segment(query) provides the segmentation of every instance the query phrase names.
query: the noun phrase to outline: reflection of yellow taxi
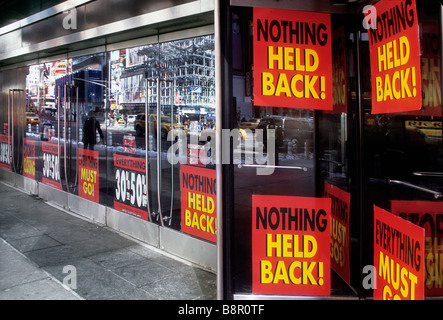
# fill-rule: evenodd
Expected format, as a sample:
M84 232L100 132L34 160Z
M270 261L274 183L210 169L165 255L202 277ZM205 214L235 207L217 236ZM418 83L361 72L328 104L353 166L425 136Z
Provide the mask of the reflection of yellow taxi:
M247 137L247 133L244 129L240 128L239 130L242 136L242 138L244 141Z
M26 114L26 124L32 124L30 125L37 124L38 124L40 120L38 116L34 113L28 112Z
M134 128L138 136L143 136L145 129L145 113L141 114L138 114L134 122ZM171 129L171 118L168 116L161 116L161 138L166 139L168 134ZM149 124L152 125L151 130L155 130L157 116L152 113L149 117ZM173 124L174 130L184 130L185 134L187 132L184 125L176 123Z

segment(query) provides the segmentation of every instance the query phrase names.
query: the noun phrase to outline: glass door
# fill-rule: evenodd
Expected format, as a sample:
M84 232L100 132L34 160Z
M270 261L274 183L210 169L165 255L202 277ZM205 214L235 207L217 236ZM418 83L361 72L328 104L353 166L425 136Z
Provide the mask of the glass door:
M370 81L363 81L363 94L372 99L365 99L362 107L364 111L363 126L363 140L366 146L363 154L365 186L366 218L363 222L366 232L365 238L374 242L374 247L381 241L368 226L373 223L376 229L378 221L383 221L380 217L380 212L398 216L424 229L425 237L423 250L420 255L418 251L400 261L415 268L414 273L424 269L424 276L416 284L424 288L424 298L440 298L443 294L443 245L443 158L441 80L441 4L436 1L416 1L417 9L420 46L421 88L422 93L420 111L395 112L372 114L376 99L371 92ZM370 74L369 63L363 62L369 60L368 47L371 33L366 34L363 30L360 44L362 51L362 74ZM407 292L395 292L395 288L378 294L383 299L408 299ZM406 233L403 229L394 225L395 232ZM379 267L376 258L374 255L374 266ZM374 299L376 294L374 289Z
M69 59L69 73L55 80L55 89L58 100L58 109L57 122L60 127L60 145L62 186L64 190L94 202L100 202L100 186L106 185L103 180L101 184L99 179L107 173L105 168L100 169L100 154L106 154L105 96L107 87L103 75L103 67L105 63L104 54Z
M113 51L109 53L110 75L110 104L107 114L109 144L113 147L108 149L108 156L114 157L113 166L107 168L115 173L115 181L111 181L114 195L114 208L121 211L200 238L214 242L216 237L214 204L215 194L208 200L211 204L209 216L200 217L202 210L187 207L186 197L189 190L180 185L184 175L189 188L189 178L201 177L215 182L215 165L209 161L198 161L199 155L206 157L205 146L211 138L200 138L210 136L214 131L215 116L214 61L214 36L202 36L191 38Z
M172 226L172 212L174 209L174 182L176 183L174 175L174 165L168 161L168 151L171 145L168 136L176 125L173 100L174 82L166 79L162 79L158 78L146 79L147 97L145 123L146 155L150 170L147 174L152 206L150 206L152 219L162 225Z
M238 126L259 141L250 152L259 149L270 158L269 142L274 142L276 152L273 170L266 177L247 169L256 163L233 167L234 190L227 198L232 197L233 208L223 224L233 236L228 240L226 285L229 298L280 298L284 296L326 296L330 298L419 299L441 297L443 292L442 253L442 216L443 208L441 66L441 5L438 1L418 2L407 11L410 18L417 14L414 23L408 22L413 34L397 32L386 42L375 43L388 33L366 27L361 9L327 14L284 9L232 6L229 22L232 26L232 106L225 102L226 114L234 118L231 128ZM408 58L414 66L420 66L421 98L413 102L400 94L397 76L411 71L392 64L383 68L383 50L396 43L401 33L402 41L411 42ZM379 16L399 9L392 1L379 1L376 5ZM329 78L333 92L322 91L322 77ZM259 136L260 128L264 133L273 128L276 136L270 140ZM410 277L399 287L400 269ZM330 110L318 108L330 96ZM377 61L380 69L390 70L377 78ZM409 91L405 76L400 89ZM332 49L324 55L321 47L327 45ZM384 109L376 109L382 102L389 101ZM323 208L327 208L329 218L324 220ZM393 108L396 99L402 102Z
M156 114L151 113L153 119L156 124L154 128L157 141L157 187L158 211L164 225L209 242L216 243L216 213L215 166L214 155L211 151L215 137L215 107L214 40L213 36L202 36L161 43L159 49L159 79L157 79L157 105Z

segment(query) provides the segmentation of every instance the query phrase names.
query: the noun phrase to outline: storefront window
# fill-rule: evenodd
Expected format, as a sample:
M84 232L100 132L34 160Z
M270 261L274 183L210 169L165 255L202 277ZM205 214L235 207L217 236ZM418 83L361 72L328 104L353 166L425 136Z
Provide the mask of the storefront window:
M24 168L27 176L57 189L67 191L86 199L98 203L105 203L106 169L105 162L99 162L100 158L104 159L106 151L106 128L104 120L106 87L105 82L106 62L103 54L50 62L31 66L26 80L27 90L26 138L24 151L31 150L31 154L25 154L26 161L29 165ZM32 161L34 153L38 155L42 153L42 161Z
M420 56L413 61L421 67L421 100L416 111L380 113L376 114L372 111L375 97L371 93L371 87L364 88L367 102L364 106L365 167L367 171L367 212L372 213L380 208L394 215L399 216L425 229L424 247L420 253L413 256L416 262L417 272L419 263L424 272L420 278L424 285L424 297L442 296L441 242L442 234L440 218L442 212L443 196L442 172L443 162L441 84L441 39L438 12L441 8L437 3L417 1L417 8L420 48ZM368 65L362 64L363 73L370 72ZM402 259L405 265L414 265L407 259ZM368 39L363 38L363 47L368 46ZM375 243L379 238L374 236ZM374 232L367 227L369 233ZM365 226L370 224L367 220Z
M228 83L232 83L232 93L221 124L224 131L222 172L232 192L224 198L225 240L228 297L331 297L388 299L405 298L443 297L443 141L441 87L441 4L436 1L380 1L373 6L379 17L368 23L363 3L328 12L309 12L284 8L285 4L278 4L279 9L230 6L232 56ZM129 221L148 221L172 234L183 234L215 244L217 237L215 138L215 37L207 35L120 49L101 53L45 62L1 72L0 85L3 91L0 116L0 169L20 174L45 186L116 210L120 215L137 217ZM381 270L372 276L383 277L380 288L375 289L368 270ZM407 269L410 291L397 285Z
M234 175L235 179L234 256L234 281L235 292L239 294L308 295L317 293L306 287L298 291L289 289L303 272L290 274L291 264L290 259L284 260L277 250L275 254L277 259L268 258L273 255L268 251L260 259L261 250L256 243L262 241L256 230L267 223L267 231L278 239L279 233L271 230L285 231L292 226L293 234L297 234L297 225L282 216L293 215L296 206L314 205L309 199L333 198L344 211L337 211L336 221L327 234L318 232L321 226L317 225L316 241L323 237L328 244L333 238L336 244L334 250L319 250L316 261L310 262L314 275L309 281L315 282L318 287L328 287L321 295L354 295L350 278L350 199L348 149L350 126L348 112L356 103L350 99L350 75L349 70L353 70L350 32L342 17L332 17L332 25L328 26L330 46L334 55L329 54L333 67L330 71L331 91L326 93L332 98L333 109L325 111L287 105L272 107L265 104L257 105L253 94L251 74L260 76L252 58L257 47L252 46L251 29L254 13L252 9L233 8L233 15L237 28L233 28L233 60L237 61L240 43L243 56L251 58L243 60L243 69L234 70L233 84L238 127L251 132L255 139L259 140L258 132L263 131L263 150L257 142L253 153L265 152L269 161L273 151L266 147L271 142L267 136L268 129L275 129L275 154L274 159L275 167L269 175L257 176L258 161L247 165L247 154L243 165L235 167ZM276 289L262 289L262 283L280 283ZM306 230L301 219L299 231ZM279 215L271 213L281 206ZM292 250L299 250L291 240ZM289 92L295 94L298 87ZM322 268L325 264L328 268L327 272ZM302 232L305 239L310 236ZM235 41L240 36L243 41ZM318 215L317 222L322 221ZM261 264L259 268L253 264ZM291 69L282 67L276 69Z
M105 205L132 216L181 231L207 241L216 242L215 181L215 166L208 147L215 128L215 73L214 36L199 37L118 50L111 52L51 62L30 66L26 81L26 139L24 139L25 175L48 186L71 193L87 200ZM199 187L200 181L204 181L204 188Z
M238 297L250 295L273 297L324 295L334 297L389 299L434 297L441 296L441 230L442 176L441 79L439 17L440 4L432 2L417 3L417 32L400 40L393 40L384 47L400 43L414 43L414 35L420 45L411 45L407 62L405 47L387 50L403 55L402 62L386 59L386 69L403 66L408 68L409 76L400 81L410 81L410 91L402 84L404 95L398 88L400 78L373 90L375 85L369 41L372 33L363 26L364 15L329 14L325 19L312 13L306 19L303 11L232 7L232 74L235 115L234 127L243 129L253 137L252 158L261 153L274 160L275 166L270 174L259 176L256 170L263 162L248 162L248 146L244 144L245 155L240 166L234 166L233 244L231 251L232 293ZM411 240L403 246L417 246L416 254L407 259L404 255L397 264L415 268L414 272L422 272L417 288L425 294L418 297L410 290L402 295L390 287L380 294L366 277L370 267L383 268L389 253L380 254L381 229L396 225L398 229L393 231ZM321 35L330 27L330 61L332 91L330 109L324 110L320 102L329 99L322 81L328 82L328 76L321 71L322 51L315 46L326 42ZM418 96L413 79L418 79L413 71L420 69L421 99L416 111L403 112L414 108L407 102L398 113L391 109L399 103L389 103L385 112L379 112L375 107L377 100ZM396 16L399 20L397 28L412 28L415 5L407 2L407 15ZM399 222L393 222L397 215L424 228L425 236L421 239L420 228L408 234ZM329 200L327 237L322 238L321 202L325 199ZM305 106L306 91L308 90L312 108ZM321 251L321 240L326 240L328 250ZM371 31L380 42L383 33ZM261 54L260 40L268 44ZM291 70L298 70L302 77L292 75ZM267 144L274 143L275 153ZM264 137L257 135L262 130Z
M114 208L138 217L194 235L200 238L214 242L216 236L214 204L210 201L210 219L199 218L206 213L204 209L197 210L194 205L189 208L188 193L201 197L201 195L191 192L187 178L197 176L215 179L214 165L210 163L201 164L200 156L205 147L205 140L199 138L203 132L213 130L215 124L214 51L214 39L212 35L118 50L109 53L110 67L110 105L106 115L110 135L108 157L115 160L108 162L108 172L114 172L115 176L109 174L110 196L114 196ZM135 197L131 197L132 191L127 187L132 176L135 180L134 187ZM184 146L188 152L184 153L178 149L174 145ZM211 198L215 201L215 189Z
M62 123L65 109L65 104L61 102L60 97L64 86L60 87L56 85L56 79L64 77L71 72L71 60L60 60L36 65L29 66L29 72L26 78L26 125L25 157L27 165L25 167L25 176L33 178L42 183L60 190L62 189L62 170L61 156L64 142L68 139L64 139L64 135L67 131ZM37 161L38 155L42 155L41 161ZM37 160L32 163L32 159ZM66 179L63 183L66 185Z

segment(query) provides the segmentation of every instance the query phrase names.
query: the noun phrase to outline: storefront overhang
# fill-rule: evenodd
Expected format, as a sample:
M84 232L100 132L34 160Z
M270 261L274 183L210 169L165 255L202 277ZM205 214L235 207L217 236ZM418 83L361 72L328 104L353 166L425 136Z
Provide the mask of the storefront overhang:
M75 16L69 17L71 11L66 11L66 6L59 5L47 10L45 15L35 15L32 25L26 21L17 22L0 29L0 68L14 64L22 64L27 61L46 58L95 47L112 45L112 44L133 39L154 36L159 41L162 34L177 32L186 29L196 28L213 24L213 2L208 0L188 1L159 2L164 4L151 9L147 8L143 10L148 12L138 15L134 15L132 6L123 5L118 8L119 12L115 8L104 10L101 14L96 10L89 8L88 0L81 2L75 9ZM107 16L111 11L125 17L125 11L128 17L124 19L111 19ZM77 19L76 28L67 28L72 19ZM108 1L95 1L94 6L99 2L106 6Z
M231 6L256 7L283 9L307 11L317 12L340 13L349 13L354 12L354 8L360 7L364 1L367 5L370 1L354 0L326 0L304 1L300 1L282 0L278 1L264 0L231 0L230 2Z

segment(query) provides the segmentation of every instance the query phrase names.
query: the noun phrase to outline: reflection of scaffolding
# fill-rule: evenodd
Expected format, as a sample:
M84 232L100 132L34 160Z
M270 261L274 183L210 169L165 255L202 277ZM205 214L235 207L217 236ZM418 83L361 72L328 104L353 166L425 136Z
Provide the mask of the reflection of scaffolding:
M212 111L214 107L215 89L214 85L215 73L214 36L200 37L141 47L127 50L126 55L126 67L122 71L121 78L122 104L140 104L145 102L144 82L145 78L149 80L161 79L169 80L162 84L161 103L167 105L174 104L182 109L195 110L194 113L199 113L202 109ZM148 81L149 103L156 103L157 97L156 81Z

